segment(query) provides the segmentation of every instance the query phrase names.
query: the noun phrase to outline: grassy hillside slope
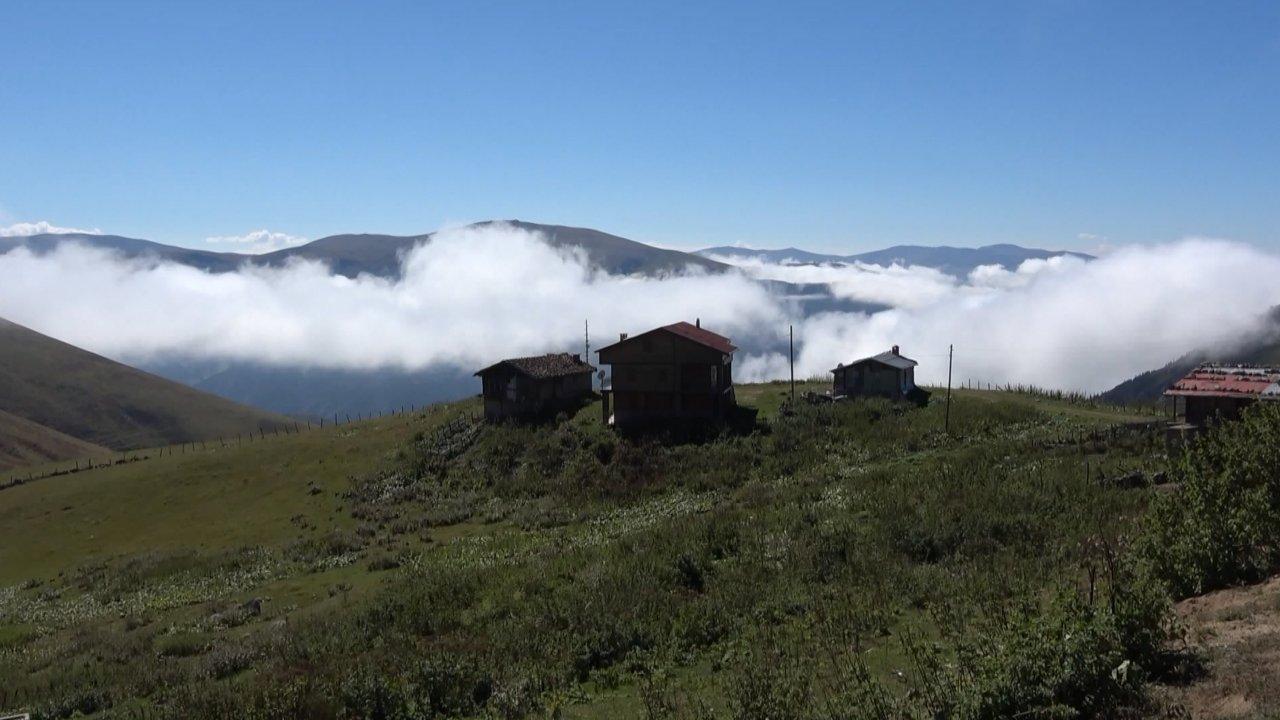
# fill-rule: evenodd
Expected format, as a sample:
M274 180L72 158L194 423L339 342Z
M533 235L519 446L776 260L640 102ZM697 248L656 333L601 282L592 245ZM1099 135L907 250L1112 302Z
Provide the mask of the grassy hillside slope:
M0 526L28 535L24 541L0 543L0 585L113 558L147 554L151 551L214 552L247 545L284 543L298 536L298 517L338 530L353 527L353 520L335 512L331 498L344 490L350 477L378 464L410 438L409 422L402 417L390 417L300 433L220 445L210 442L204 450L161 456L146 451L147 460L45 479L0 491ZM325 497L309 493L312 487L323 489Z
M18 324L0 319L0 409L85 442L117 449L144 447L246 433L288 422L283 417L241 405L141 371L43 335Z
M785 385L741 386L738 397L763 411L757 432L693 443L621 439L599 424L599 407L587 407L565 422L538 427L488 426L476 421L475 400L423 412L99 469L0 490L0 676L17 679L0 692L0 708L29 707L46 716L126 717L143 708L162 717L360 717L443 716L684 717L701 702L712 716L781 717L774 709L834 697L855 674L896 695L920 680L922 643L953 649L962 637L1004 637L994 630L955 633L1078 580L1098 560L1096 538L1121 534L1152 494L1099 481L1162 466L1154 435L1111 427L1144 420L1109 408L1026 395L957 391L951 413L952 435L942 434L942 402L921 409L875 401L781 409Z
M48 461L109 455L110 451L103 447L86 442L4 411L0 409L0 470L43 463Z

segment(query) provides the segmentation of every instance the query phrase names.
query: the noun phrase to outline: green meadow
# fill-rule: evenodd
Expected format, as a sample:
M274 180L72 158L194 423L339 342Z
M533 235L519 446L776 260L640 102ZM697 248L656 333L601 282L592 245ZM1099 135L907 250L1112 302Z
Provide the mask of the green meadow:
M875 401L788 406L786 383L740 386L738 399L760 410L754 431L687 441L666 437L622 438L600 424L598 404L539 426L484 425L474 399L415 413L182 452L140 451L150 459L43 479L0 491L0 710L23 709L41 717L413 718L418 717L732 718L999 717L1026 710L1029 717L1113 716L1150 710L1145 687L1180 661L1168 653L1168 591L1126 558L1143 516L1171 486L1155 487L1172 463L1150 417L1090 401L1035 392L955 391L946 434L944 392L924 407Z

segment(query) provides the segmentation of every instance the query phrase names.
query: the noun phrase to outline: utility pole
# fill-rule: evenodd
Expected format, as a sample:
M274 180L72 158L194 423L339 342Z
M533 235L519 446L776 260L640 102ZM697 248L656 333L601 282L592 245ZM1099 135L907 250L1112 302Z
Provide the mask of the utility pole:
M948 371L947 390L944 426L945 431L949 436L949 419L951 400L952 363L954 350L954 346L949 344L948 363Z
M584 319L584 354L583 358L584 362L590 364L590 354L589 331L589 320ZM594 378L589 379L593 384L592 390L594 390Z
M790 392L792 406L795 402L795 388L794 365L794 332L793 325L789 325L789 347L790 369Z

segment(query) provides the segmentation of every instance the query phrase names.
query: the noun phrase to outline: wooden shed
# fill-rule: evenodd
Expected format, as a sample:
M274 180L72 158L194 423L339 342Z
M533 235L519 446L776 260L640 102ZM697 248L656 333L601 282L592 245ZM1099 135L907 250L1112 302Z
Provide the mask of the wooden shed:
M1173 399L1175 415L1191 428L1202 428L1216 421L1238 419L1245 408L1255 402L1280 400L1280 368L1239 365L1203 364L1173 384L1163 395Z
M592 393L592 374L596 369L576 354L555 353L537 356L505 359L474 373L482 379L485 419L491 422L507 418L537 418L575 407Z
M611 366L611 387L606 393L606 402L612 404L612 413L605 412L610 422L619 427L636 427L678 420L714 420L727 418L735 406L732 372L732 357L737 348L725 337L705 329L698 323L679 322L630 337L624 334L619 341L598 351L600 364Z
M833 376L832 396L860 397L876 396L899 400L911 397L919 393L914 380L914 368L918 365L916 361L901 355L898 345L894 345L889 351L855 361L847 365L841 364L831 371Z

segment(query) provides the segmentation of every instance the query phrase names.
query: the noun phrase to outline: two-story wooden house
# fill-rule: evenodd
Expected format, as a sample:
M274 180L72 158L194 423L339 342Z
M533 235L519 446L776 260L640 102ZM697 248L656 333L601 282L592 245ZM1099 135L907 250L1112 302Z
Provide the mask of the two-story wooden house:
M678 420L715 420L727 418L735 405L732 375L732 357L737 348L725 337L700 327L700 323L679 322L630 337L624 334L619 341L598 350L600 364L612 367L611 387L604 398L612 407L604 414L618 427L636 427Z

